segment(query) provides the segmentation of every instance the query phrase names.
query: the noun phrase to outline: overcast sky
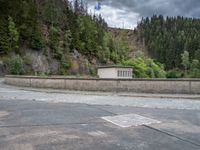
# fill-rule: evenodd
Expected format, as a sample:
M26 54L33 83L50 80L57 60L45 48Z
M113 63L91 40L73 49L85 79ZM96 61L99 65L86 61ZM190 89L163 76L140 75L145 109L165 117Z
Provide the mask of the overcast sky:
M102 7L100 11L95 11L94 7L97 0L83 0L88 4L89 10L93 13L101 13L104 18L107 22L109 26L115 27L134 28L137 24L137 22L141 20L142 17L151 16L154 14L161 14L165 16L175 16L179 15L187 17L195 17L199 18L200 16L200 0L98 0L102 3Z

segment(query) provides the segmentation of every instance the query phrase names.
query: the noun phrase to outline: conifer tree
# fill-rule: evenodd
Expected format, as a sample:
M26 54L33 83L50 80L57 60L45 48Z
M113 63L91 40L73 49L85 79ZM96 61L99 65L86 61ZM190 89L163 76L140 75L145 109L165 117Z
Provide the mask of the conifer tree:
M12 17L9 16L8 19L8 28L9 42L9 52L15 51L16 52L18 51L19 47L19 34L16 28L16 26L14 22Z
M185 53L181 54L182 64L185 70L186 72L187 70L188 69L190 64L189 57L189 52L188 51L184 51L184 52Z

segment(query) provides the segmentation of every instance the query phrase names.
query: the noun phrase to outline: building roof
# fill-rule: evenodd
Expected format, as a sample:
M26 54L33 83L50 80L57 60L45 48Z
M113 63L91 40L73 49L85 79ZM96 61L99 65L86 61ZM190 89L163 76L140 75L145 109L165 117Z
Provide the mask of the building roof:
M106 66L99 66L98 69L111 68L127 68L132 69L133 67L132 66L128 66L118 65L110 65Z

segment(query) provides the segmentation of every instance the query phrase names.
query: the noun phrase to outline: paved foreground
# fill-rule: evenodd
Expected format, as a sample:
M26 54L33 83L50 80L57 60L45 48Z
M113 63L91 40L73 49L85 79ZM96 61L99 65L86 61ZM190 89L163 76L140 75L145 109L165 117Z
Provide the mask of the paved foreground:
M38 92L22 90L0 84L0 150L200 150L200 101L194 100L159 99L115 96L110 95L106 96L96 95L66 94ZM110 116L125 115L127 114L133 114L133 116L140 116L158 121L150 124L135 126L124 128L103 119L101 117ZM135 123L141 122L140 117ZM126 121L122 123L126 124Z

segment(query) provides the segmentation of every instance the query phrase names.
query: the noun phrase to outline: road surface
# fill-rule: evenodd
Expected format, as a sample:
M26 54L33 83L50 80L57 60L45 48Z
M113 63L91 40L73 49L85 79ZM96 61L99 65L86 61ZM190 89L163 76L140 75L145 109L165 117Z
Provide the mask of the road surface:
M0 150L200 150L200 100L169 98L158 98L136 97L123 96L104 94L90 94L82 92L78 93L71 92L63 93L48 92L48 90L43 90L23 89L5 85L1 81L0 86ZM136 126L135 125L125 128L103 119L101 117L114 117L120 115L128 115L141 116L150 120L143 124ZM129 117L127 122L122 121L124 124L129 123L138 124L144 121L140 117L135 120ZM155 120L159 122L151 123L151 120Z

